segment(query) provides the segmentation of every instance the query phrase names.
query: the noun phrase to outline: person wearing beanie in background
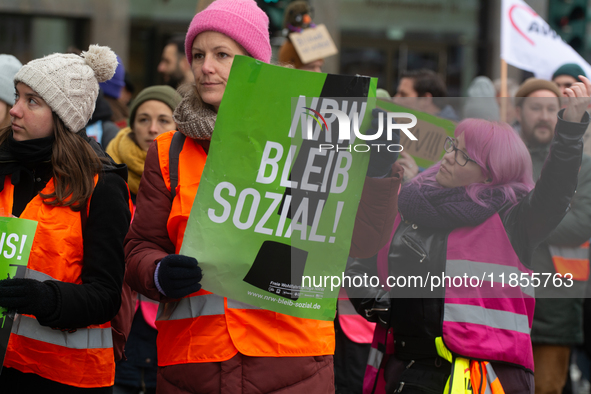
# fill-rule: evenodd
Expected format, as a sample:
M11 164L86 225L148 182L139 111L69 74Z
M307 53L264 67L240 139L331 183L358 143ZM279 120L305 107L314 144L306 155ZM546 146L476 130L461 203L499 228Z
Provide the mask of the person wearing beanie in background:
M561 97L567 97L564 89L570 88L571 85L576 82L581 82L579 76L581 75L587 77L582 67L575 63L568 63L561 66L556 70L552 76L552 80L559 88L561 93Z
M13 80L14 76L22 66L22 65L18 59L11 55L5 54L0 54L0 130L10 125L11 121L9 112L14 103L14 82Z
M9 215L37 221L37 228L24 277L0 280L0 306L17 311L0 378L1 391L8 393L111 393L115 374L114 338L111 331L111 323L121 306L124 269L123 239L128 229L131 216L126 167L110 160L96 142L86 136L84 129L93 111L100 83L112 77L117 64L115 54L107 47L91 45L88 51L81 54L54 54L30 62L21 68L14 78L16 93L14 106L10 111L12 126L0 130L0 172L1 176L0 207Z
M547 273L575 275L572 285L563 292L553 286L540 286L536 288L536 302L531 331L535 369L535 381L536 393L562 393L567 377L571 347L583 343L582 310L584 292L585 280L582 280L581 272L588 274L589 267L587 242L591 236L591 158L583 153L578 172L576 192L570 201L570 207L558 225L533 252L531 259L533 268L540 278ZM561 90L554 83L543 79L530 78L521 85L515 96L517 118L521 125L521 136L529 151L533 165L533 173L534 181L538 179L546 165L548 153L555 149L555 128L559 120ZM558 171L555 176L563 176Z
M121 59L118 55L117 60L118 64L114 76L107 81L99 83L100 88L104 95L105 99L111 108L112 112L113 112L111 120L121 129L127 127L127 119L129 115L129 111L128 107L120 102L119 100L121 93L125 86L125 69Z
M185 50L195 78L195 86L186 93L173 114L179 130L160 135L148 151L141 183L137 197L137 209L125 243L127 267L126 280L131 288L152 299L160 301L160 310L174 309L174 313L160 314L156 322L158 330L158 372L157 393L330 393L334 392L333 354L334 350L334 330L332 322L298 318L258 308L213 294L201 288L202 272L197 259L179 254L185 227L207 157L211 137L234 57L243 54L269 64L271 53L267 16L253 0L217 0L194 17L186 34ZM176 159L178 163L178 184L171 187L171 162Z
M477 76L471 83L467 92L469 98L477 98L474 100L465 100L463 107L463 114L464 118L478 118L493 121L500 121L500 110L499 105L495 97L496 94L493 82L487 76Z
M130 126L120 131L107 147L106 152L118 163L127 165L128 171L128 183L134 205L139 186L140 180L142 175L147 152L149 147L156 137L167 131L176 130L176 125L173 119L173 111L183 98L171 86L159 85L146 88L141 91L131 105L129 122Z
M129 122L131 126L120 131L113 141L108 145L106 152L118 163L127 165L129 172L128 183L134 205L138 190L148 149L155 138L164 132L177 129L173 119L173 111L181 100L181 96L170 86L161 85L149 87L141 91L131 105ZM117 363L114 394L138 394L142 389L145 394L155 393L157 370L156 329L155 320L158 307L158 303L142 295L138 295L134 320L125 349L127 360L122 360Z

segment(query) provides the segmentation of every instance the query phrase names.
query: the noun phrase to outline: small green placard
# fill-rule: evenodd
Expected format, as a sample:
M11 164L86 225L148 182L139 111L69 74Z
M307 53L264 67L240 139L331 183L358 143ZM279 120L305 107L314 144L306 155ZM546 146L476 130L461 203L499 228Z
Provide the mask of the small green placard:
M28 261L34 238L37 225L36 221L29 220L10 217L0 217L0 280L13 278L17 277L17 267L27 267ZM5 312L5 309L0 306L0 312Z
M419 167L427 168L439 161L445 152L443 148L445 139L448 136L453 137L456 125L453 121L445 119L423 112L399 105L387 100L377 99L377 106L389 112L408 113L413 114L417 119L417 125L408 129L417 139L417 141L412 141L402 132L400 143L403 147L405 152L409 153L415 160ZM407 123L408 119L402 119L399 123Z

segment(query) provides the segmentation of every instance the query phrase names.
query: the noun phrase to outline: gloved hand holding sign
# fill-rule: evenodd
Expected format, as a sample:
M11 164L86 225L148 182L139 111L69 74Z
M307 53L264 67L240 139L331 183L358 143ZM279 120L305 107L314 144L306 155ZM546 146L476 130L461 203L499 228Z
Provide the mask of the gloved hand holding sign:
M165 295L172 298L180 298L200 290L201 288L200 280L202 279L202 271L195 258L182 255L171 254L161 260L155 273L155 281L160 291Z
M7 279L0 280L0 306L10 309L16 309L16 313L33 315L38 318L42 318L50 316L54 314L59 306L58 299L58 291L56 286L51 283L51 281L43 282L34 279L22 278Z

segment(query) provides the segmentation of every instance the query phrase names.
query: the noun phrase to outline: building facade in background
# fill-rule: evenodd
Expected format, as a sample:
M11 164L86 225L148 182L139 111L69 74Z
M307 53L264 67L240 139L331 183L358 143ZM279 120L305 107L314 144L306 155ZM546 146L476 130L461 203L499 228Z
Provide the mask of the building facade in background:
M401 72L426 67L439 73L446 82L450 96L462 96L473 78L478 75L486 75L494 79L499 73L499 28L500 0L308 0L314 9L313 21L326 24L339 50L339 54L326 60L324 72L367 75L379 78L379 86L394 95ZM1 0L0 5L0 53L12 53L23 62L55 52L65 52L70 47L85 49L92 43L111 46L122 59L138 91L147 86L162 82L156 70L164 46L172 36L185 34L188 25L197 10L207 5L212 0L58 0L49 2L41 0ZM581 30L581 23L586 25L586 15L562 8L558 4L563 0L527 0L530 5L562 33L573 35ZM277 28L277 10L286 6L290 0L257 0L275 22L271 32L275 55L282 42L281 32ZM519 70L513 70L512 75L520 79ZM584 40L581 47L586 50L588 44Z

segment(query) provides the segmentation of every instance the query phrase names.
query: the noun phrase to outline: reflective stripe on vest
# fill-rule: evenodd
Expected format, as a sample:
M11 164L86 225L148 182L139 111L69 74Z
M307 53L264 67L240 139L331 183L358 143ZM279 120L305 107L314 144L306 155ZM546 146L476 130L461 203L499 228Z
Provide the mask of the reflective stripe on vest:
M56 382L82 388L94 388L112 386L114 381L115 366L110 321L104 324L82 328L70 333L41 326L33 316L17 315L8 344L4 365L26 373L32 373ZM81 215L67 207L50 206L44 203L38 194L27 205L20 217L25 219L36 220L38 224L27 267L25 277L42 281L49 280L80 284L83 261L83 245ZM1 193L0 202L5 203L13 198L14 187L7 181ZM53 190L53 180L50 180L41 193L50 194ZM95 185L98 179L95 175ZM8 206L1 207L7 210Z
M184 298L177 302L165 303L161 303L156 320L176 320L194 318L202 316L220 315L224 315L224 297L211 293L199 296L191 296ZM227 299L227 304L228 308L239 309L261 309L261 308L237 301L231 299Z
M39 325L36 319L23 315L17 315L14 322L12 332L18 335L37 340L47 343L71 349L96 349L109 348L113 346L111 328L90 328L78 329L72 333Z
M589 254L589 242L586 242L578 247L564 247L549 245L549 249L556 272L563 275L570 274L572 275L572 279L578 281L587 281L590 273Z
M363 394L386 393L385 388L384 371L383 367L387 362L390 355L394 354L394 341L392 333L392 329L388 330L380 325L376 325L364 376L363 387Z
M367 365L377 369L380 367L382 360L384 356L384 353L380 351L376 348L371 347L370 350L368 358Z
M530 335L535 302L533 288L527 287L511 286L509 279L511 274L520 278L524 275L531 279L532 271L521 263L511 244L499 215L495 214L478 226L453 230L447 239L446 276L477 276L480 281L478 285L456 286L445 281L446 290L442 331L445 344L455 355L469 359L500 361L518 365L533 370L533 354ZM499 275L504 275L504 286L498 283Z
M159 304L159 302L151 299L143 295L138 293L138 299L140 302L144 302L157 305Z
M220 296L211 293L206 295L196 296L191 296L184 298L177 302L161 303L157 313L156 321L169 320L192 319L201 316L220 315L224 315L224 298Z
M18 314L12 328L12 332L18 335L56 345L66 347L72 349L90 349L113 348L112 334L110 327L100 328L102 327L83 328L77 329L73 332L63 331L40 325L35 318L30 317ZM38 271L27 269L25 271L25 278L34 279L39 281L56 280L50 276Z
M477 324L494 328L506 330L511 330L527 334L531 333L527 316L506 311L490 309L481 306L462 304L450 304L446 303L444 307L444 320L448 322Z
M228 298L226 298L227 302L227 306L228 308L237 309L245 309L262 310L262 308L254 306L238 301Z
M156 325L158 330L158 364L162 366L199 362L218 362L230 359L238 352L254 357L301 356L329 355L334 353L334 327L332 322L303 319L281 314L215 295L203 289L176 302L162 303L159 309ZM178 182L167 224L168 233L177 253L182 243L187 222L197 191L207 155L200 145L194 140L187 138L179 155L178 168ZM161 172L166 186L170 191L170 180L169 151L174 132L166 132L156 139ZM253 326L262 328L253 330Z

